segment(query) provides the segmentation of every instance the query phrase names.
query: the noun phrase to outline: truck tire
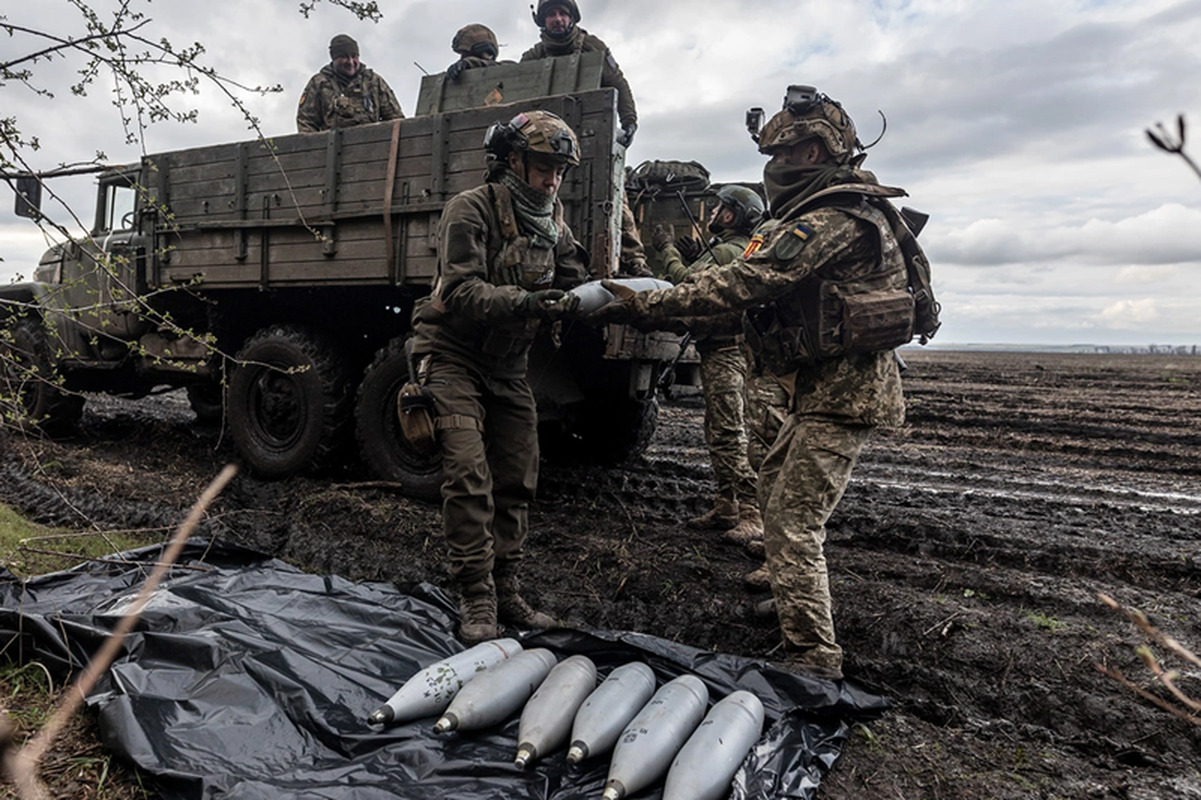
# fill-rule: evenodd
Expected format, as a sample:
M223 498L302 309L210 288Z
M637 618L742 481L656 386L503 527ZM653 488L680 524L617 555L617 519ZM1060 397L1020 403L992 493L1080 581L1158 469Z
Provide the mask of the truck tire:
M573 424L571 432L582 458L604 466L612 466L642 453L649 444L657 426L658 404L656 398L641 400L628 399L619 401L595 399L588 402Z
M306 328L288 325L271 325L252 336L240 349L228 389L228 416L231 435L240 453L254 472L270 479L318 470L329 463L344 444L349 424L350 378L337 347L326 336Z
M61 435L72 431L81 418L85 401L82 395L64 391L53 369L48 334L41 318L25 317L10 328L11 338L3 343L3 377L2 400L5 405L14 404L18 428L24 428L35 425L48 435Z
M399 483L407 496L432 502L440 501L440 488L443 480L440 455L425 456L412 449L401 431L397 416L397 397L400 389L409 379L403 336L392 340L376 354L359 387L355 410L355 433L361 459L372 474L380 479Z

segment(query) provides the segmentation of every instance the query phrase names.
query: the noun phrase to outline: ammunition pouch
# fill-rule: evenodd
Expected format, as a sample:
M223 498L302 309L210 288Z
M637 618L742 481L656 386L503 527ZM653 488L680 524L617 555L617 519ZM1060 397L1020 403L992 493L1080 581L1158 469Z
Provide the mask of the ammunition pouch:
M435 420L436 414L433 396L427 388L414 383L405 383L398 393L398 419L403 435L413 449L422 455L432 455L438 448L435 431Z

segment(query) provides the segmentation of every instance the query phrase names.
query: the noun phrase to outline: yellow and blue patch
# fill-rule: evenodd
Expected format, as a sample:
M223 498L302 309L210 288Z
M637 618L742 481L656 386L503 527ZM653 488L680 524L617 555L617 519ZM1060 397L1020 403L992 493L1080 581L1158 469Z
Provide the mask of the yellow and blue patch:
M796 223L789 228L774 244L771 252L774 259L781 263L786 263L797 257L814 235L814 229L802 223Z

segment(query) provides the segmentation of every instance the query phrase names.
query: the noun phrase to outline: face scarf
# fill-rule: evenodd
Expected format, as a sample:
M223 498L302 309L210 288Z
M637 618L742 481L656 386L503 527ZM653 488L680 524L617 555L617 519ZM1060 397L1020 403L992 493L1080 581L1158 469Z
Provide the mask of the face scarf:
M576 51L576 46L580 30L578 25L573 24L567 34L560 38L556 38L543 29L540 38L548 53L555 56L570 54Z
M559 238L559 229L554 219L555 196L545 194L537 190L507 167L501 170L497 182L509 189L518 226L530 237L533 248L552 249L557 245Z

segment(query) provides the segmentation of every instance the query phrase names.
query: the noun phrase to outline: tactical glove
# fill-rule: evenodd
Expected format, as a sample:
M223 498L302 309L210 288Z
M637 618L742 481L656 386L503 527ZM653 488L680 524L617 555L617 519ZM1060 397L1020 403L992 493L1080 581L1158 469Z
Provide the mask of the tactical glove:
M617 143L624 147L628 148L631 144L638 126L636 122L629 122L622 125L622 132L616 137Z
M629 324L640 318L630 302L637 294L634 290L612 281L604 280L601 285L614 295L615 299L594 312L584 317L586 321L595 324Z
M447 77L452 81L457 83L460 79L461 75L466 68L466 62L460 59L449 66L446 71Z
M704 250L703 244L699 240L686 236L676 240L676 246L685 262L690 263L696 260Z
M665 229L661 223L657 223L654 227L651 239L652 245L656 251L661 252L671 245L673 240L675 239L674 226L669 224Z
M578 309L580 301L580 297L555 289L528 292L518 304L517 308L519 316L528 317L534 317L553 322L568 316Z

